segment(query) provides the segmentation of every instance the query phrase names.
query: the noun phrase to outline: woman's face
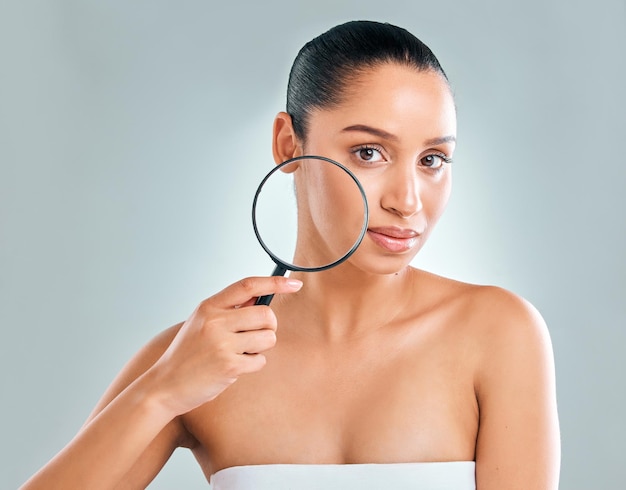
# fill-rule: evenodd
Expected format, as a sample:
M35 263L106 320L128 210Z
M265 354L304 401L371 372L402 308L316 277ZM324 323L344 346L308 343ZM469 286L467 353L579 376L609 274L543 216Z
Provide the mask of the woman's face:
M394 64L386 64L364 72L348 89L341 104L332 108L315 110L310 116L303 153L328 157L345 164L356 175L366 191L370 212L369 228L364 240L350 262L373 272L384 273L396 272L406 266L421 248L446 206L451 188L451 170L449 162L455 148L456 126L456 113L453 99L446 81L437 73ZM342 219L354 220L362 208L362 202L357 193L345 193L328 178L320 185L321 176L305 175L299 178L309 182L298 182L298 190L317 188L333 194L330 201L336 203L338 213L331 213L314 198L319 192L304 192L299 198L309 220L303 227L318 234L313 239L332 248L334 243L352 239L354 234ZM342 233L351 235L342 238Z

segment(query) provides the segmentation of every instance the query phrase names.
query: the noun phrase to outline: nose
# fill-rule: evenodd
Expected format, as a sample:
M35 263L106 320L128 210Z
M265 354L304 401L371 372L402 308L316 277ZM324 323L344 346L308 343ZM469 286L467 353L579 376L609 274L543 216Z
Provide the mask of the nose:
M423 205L420 193L420 184L416 168L412 165L401 166L399 164L390 174L386 183L386 187L381 199L381 206L385 209L403 218L408 218L416 214L422 209Z

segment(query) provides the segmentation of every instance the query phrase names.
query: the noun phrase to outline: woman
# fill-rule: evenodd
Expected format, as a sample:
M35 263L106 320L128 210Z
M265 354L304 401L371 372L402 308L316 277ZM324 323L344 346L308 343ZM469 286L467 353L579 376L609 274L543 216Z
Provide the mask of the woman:
M364 185L370 208L369 230L357 252L339 267L320 273L243 279L201 303L188 320L165 331L141 350L117 377L79 433L68 446L26 483L23 488L144 488L179 446L190 448L215 488L325 488L376 487L403 488L554 489L558 487L559 443L552 354L548 332L539 314L525 300L499 288L468 285L409 267L446 206L451 186L451 158L455 147L456 121L454 101L445 75L433 53L413 35L393 25L353 21L330 30L303 47L291 68L286 111L276 115L273 134L273 152L276 163L305 154L322 155L346 164ZM341 217L316 212L315 186L304 173L296 181L301 212L299 228L309 234L295 252L304 255L323 253L331 228L335 234ZM256 296L277 294L271 307L253 306Z

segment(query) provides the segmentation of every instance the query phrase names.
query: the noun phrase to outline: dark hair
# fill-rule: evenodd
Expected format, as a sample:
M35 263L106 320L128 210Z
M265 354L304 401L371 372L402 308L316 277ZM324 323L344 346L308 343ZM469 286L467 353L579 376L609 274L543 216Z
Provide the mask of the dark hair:
M311 109L332 107L340 103L350 82L355 80L362 72L370 68L391 62L413 67L420 71L431 70L441 75L447 82L447 77L434 54L426 45L405 29L390 24L370 21L353 21L332 28L304 45L297 55L290 72L288 85L286 110L291 116L295 133L298 138L304 141Z

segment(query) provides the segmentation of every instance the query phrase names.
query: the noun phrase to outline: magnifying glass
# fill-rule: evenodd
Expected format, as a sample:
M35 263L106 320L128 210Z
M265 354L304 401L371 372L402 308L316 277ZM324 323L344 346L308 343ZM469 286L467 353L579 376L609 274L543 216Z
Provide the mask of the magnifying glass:
M260 244L276 265L272 273L273 276L283 276L287 271L314 272L327 270L344 262L356 251L367 232L369 213L365 191L355 175L341 163L322 156L304 155L286 161L276 166L263 178L255 194L252 207L252 221L255 234ZM269 305L274 295L258 297L256 304Z

